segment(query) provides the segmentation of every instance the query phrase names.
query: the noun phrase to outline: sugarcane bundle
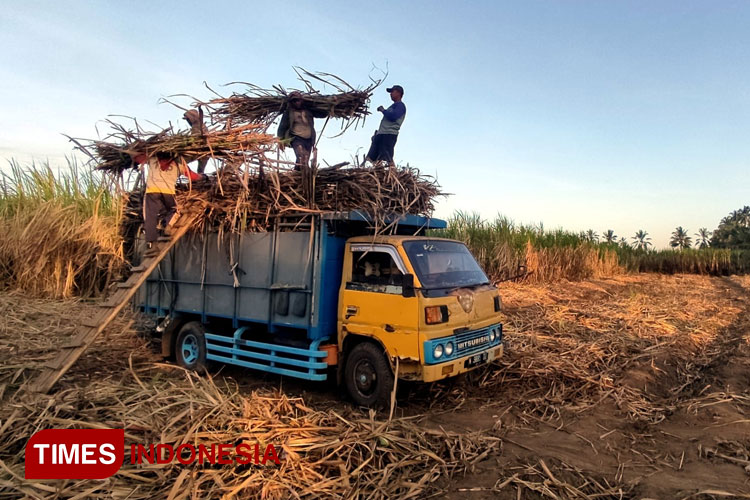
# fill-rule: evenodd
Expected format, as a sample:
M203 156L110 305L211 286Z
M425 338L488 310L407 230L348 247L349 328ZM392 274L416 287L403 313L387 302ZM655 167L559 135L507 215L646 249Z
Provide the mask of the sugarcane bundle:
M150 156L165 153L172 157L182 157L191 161L206 157L241 161L246 155L269 149L276 144L276 138L260 131L257 125L248 125L216 131L210 131L204 135L194 135L188 132L173 132L171 128L155 133L147 133L140 131L130 131L119 125L113 124L114 132L104 140L87 140L71 139L77 144L77 149L83 152L93 160L96 165L96 169L118 174L129 168L137 168L132 159L139 154Z
M235 93L229 97L213 99L206 104L211 111L212 121L217 122L225 122L229 121L233 124L253 123L262 124L272 120L287 108L290 93L283 90L274 95L253 95L251 90L246 93ZM368 115L368 105L371 94L370 90L353 90L348 92L326 95L315 93L302 93L302 98L309 110L331 118L350 119L362 119Z
M221 96L206 102L196 100L195 105L206 107L214 124L260 124L268 127L277 116L286 110L292 93L299 93L307 108L316 115L345 120L342 126L343 131L353 125L355 126L369 114L368 105L373 92L380 84L382 80L372 80L372 84L363 89L356 89L339 77L328 73L312 73L300 68L295 68L299 78L305 86L305 90L297 91L289 91L278 85L269 90L244 82L234 82L230 85L242 84L245 88L243 92L234 92L231 96L225 97ZM324 94L314 88L313 80L338 91L332 94Z

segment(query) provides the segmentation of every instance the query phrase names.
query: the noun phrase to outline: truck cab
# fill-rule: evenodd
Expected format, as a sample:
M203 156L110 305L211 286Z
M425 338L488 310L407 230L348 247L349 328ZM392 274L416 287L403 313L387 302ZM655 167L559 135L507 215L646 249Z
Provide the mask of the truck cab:
M387 406L395 379L430 382L464 373L502 356L501 298L463 242L428 236L428 230L447 227L443 220L412 216L395 218L386 232L373 230L373 222L363 213L347 212L307 216L295 221L278 220L270 231L224 234L209 230L179 243L142 287L139 303L143 311L157 317L164 356L172 356L182 366L200 371L208 360L310 380L324 380L333 375L357 404L372 407Z
M499 294L463 243L447 239L396 235L351 238L346 243L339 302L338 335L340 351L349 355L356 343L367 342L375 343L385 354L393 371L402 379L429 382L460 374L502 356L502 326L499 319L501 302ZM373 379L377 377L375 363L371 360L343 372L350 394L363 402L385 397L382 393L376 397ZM379 374L390 380L389 374Z

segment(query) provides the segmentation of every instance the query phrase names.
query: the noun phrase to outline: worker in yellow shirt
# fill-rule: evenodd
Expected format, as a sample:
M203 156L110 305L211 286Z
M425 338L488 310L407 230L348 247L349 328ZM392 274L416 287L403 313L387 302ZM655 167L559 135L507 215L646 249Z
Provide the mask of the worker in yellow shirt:
M177 160L171 155L167 153L159 153L150 157L145 154L140 154L134 157L135 164L147 164L146 187L146 192L143 205L144 209L144 224L147 249L144 256L150 256L157 253L154 244L158 238L158 224L161 219L165 228L171 227L174 217L177 212L177 204L175 198L177 180L181 174L194 181L207 178L204 174L198 174L189 169L182 159Z

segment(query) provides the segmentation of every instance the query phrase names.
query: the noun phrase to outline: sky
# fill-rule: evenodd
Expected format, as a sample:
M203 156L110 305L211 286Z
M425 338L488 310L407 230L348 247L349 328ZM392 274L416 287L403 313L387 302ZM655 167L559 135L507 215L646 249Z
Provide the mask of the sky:
M747 174L750 161L750 2L676 1L426 1L361 3L340 1L228 2L81 1L51 2L9 0L0 11L0 169L14 159L22 164L48 160L54 166L63 166L73 150L65 135L92 139L107 133L103 120L112 115L133 116L159 127L184 127L180 110L158 100L175 93L210 99L204 82L223 94L231 91L224 84L241 80L262 86L300 87L292 67L334 73L359 88L387 72L387 78L371 99L372 115L362 127L335 138L340 128L328 124L317 155L331 165L365 152L379 121L375 107L391 103L385 87L402 84L407 113L396 147L396 160L436 177L448 197L438 201L436 216L447 217L456 210L478 213L489 220L500 214L519 222L578 231L591 228L601 235L608 228L629 239L639 229L647 230L657 248L666 246L671 233L678 224L694 234L701 226L713 230L724 215L750 203Z

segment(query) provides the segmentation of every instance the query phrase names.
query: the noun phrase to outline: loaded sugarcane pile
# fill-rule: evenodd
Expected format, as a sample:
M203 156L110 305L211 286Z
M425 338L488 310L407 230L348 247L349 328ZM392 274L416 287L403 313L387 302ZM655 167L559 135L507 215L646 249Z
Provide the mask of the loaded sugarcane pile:
M434 209L433 199L441 193L437 183L414 168L379 165L345 168L344 164L319 169L314 161L310 168L294 169L293 164L270 154L280 142L266 132L276 117L288 106L289 93L281 87L269 92L250 85L249 92L203 102L196 100L195 104L206 108L212 124L204 133L173 132L171 128L157 133L147 133L140 129L131 130L110 121L112 132L103 140L70 139L94 161L97 169L121 177L127 171L139 168L132 159L139 154L150 156L166 154L180 163L210 157L217 161L216 172L206 181L178 185L177 200L181 212L196 216L196 223L229 230L251 229L264 230L272 219L279 216L358 210L370 216L377 231L387 231L391 220L407 214L430 216ZM370 97L380 81L362 90L354 89L336 76L297 72L308 89L303 98L313 108L326 111L328 118L343 118L343 130L366 117ZM129 193L130 223L138 223L142 211L137 193ZM307 77L314 78L340 90L339 94L324 95L314 90Z
M344 168L328 167L317 170L314 177L313 197L307 197L303 188L304 174L297 171L277 169L264 169L262 174L243 175L246 171L239 169L225 168L220 172L216 181L200 186L181 185L177 193L177 201L183 212L202 214L197 223L218 225L231 230L241 226L259 230L266 228L274 217L289 214L295 215L321 212L359 210L370 215L377 230L384 231L390 227L388 216L407 214L431 214L434 209L433 200L440 192L436 183L419 173L417 169L408 167L398 168L370 167Z

